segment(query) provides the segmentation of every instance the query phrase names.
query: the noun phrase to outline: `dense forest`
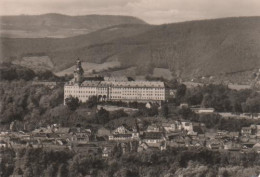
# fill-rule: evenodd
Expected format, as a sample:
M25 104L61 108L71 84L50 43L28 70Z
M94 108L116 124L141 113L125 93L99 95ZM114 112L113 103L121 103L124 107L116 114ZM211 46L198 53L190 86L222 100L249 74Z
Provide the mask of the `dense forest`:
M108 159L104 159L97 155L93 154L75 154L69 151L48 151L41 149L21 149L16 152L10 149L2 150L3 154L2 162L0 168L3 177L7 177L12 174L22 174L26 177L74 177L89 176L87 175L103 177L136 177L140 176L175 177L181 175L184 177L196 176L197 177L213 177L217 176L226 177L249 176L257 176L260 172L260 155L253 152L250 152L245 154L236 152L226 152L212 151L201 148L190 149L184 148L174 148L164 151L155 151L143 153L132 153L120 154L117 147L115 145L116 150L112 157Z
M259 92L257 92L251 89L233 90L224 85L217 85L209 84L211 85L197 86L198 87L188 89L182 88L179 91L181 95L179 97L177 93L178 103L185 102L192 106L198 106L206 108L216 108L214 109L219 112L223 112L244 113L242 112L251 113L256 113L260 112L260 96ZM177 91L178 93L178 88Z

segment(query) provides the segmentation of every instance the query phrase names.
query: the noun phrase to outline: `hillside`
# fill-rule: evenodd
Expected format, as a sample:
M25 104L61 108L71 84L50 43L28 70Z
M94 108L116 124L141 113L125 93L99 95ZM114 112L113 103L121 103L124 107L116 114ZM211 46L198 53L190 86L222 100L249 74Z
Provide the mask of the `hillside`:
M137 18L128 16L97 15L73 16L64 15L60 14L45 14L43 15L31 15L9 16L1 16L0 19L0 35L4 37L19 38L39 38L46 37L61 38L70 37L82 34L86 34L97 30L111 26L123 24L145 24L145 22Z
M76 57L80 57L83 61L101 63L108 61L119 61L123 67L137 66L136 73L138 75L152 73L154 68L162 68L169 69L177 76L188 79L205 76L222 76L225 80L225 75L232 76L240 75L244 72L253 71L260 67L260 17L243 17L239 18L230 18L210 20L195 21L178 23L155 26L141 25L124 25L107 28L90 34L72 38L62 39L3 39L1 45L3 49L3 59L7 61L19 59L24 55L30 53L43 53L51 57L56 70L62 70L70 67L74 62Z
M101 46L107 44L112 40L120 38L124 38L142 33L153 27L149 25L135 24L125 24L123 25L113 26L93 32L89 34L72 37L63 39L43 38L38 38L34 39L28 38L1 38L0 43L0 47L2 50L2 55L0 61L12 61L21 60L25 57L30 56L49 56L55 66L55 71L59 71L71 67L74 63L77 57L79 57L84 61L88 61L89 55L84 54L89 48L93 48L95 46ZM103 57L99 57L101 56L103 51L101 50L92 54L91 58L91 62L100 63L106 61L109 57L113 57L113 54L106 55L105 51ZM86 51L82 53L78 50ZM92 56L96 53L97 57ZM115 58L111 60L117 60L116 56Z

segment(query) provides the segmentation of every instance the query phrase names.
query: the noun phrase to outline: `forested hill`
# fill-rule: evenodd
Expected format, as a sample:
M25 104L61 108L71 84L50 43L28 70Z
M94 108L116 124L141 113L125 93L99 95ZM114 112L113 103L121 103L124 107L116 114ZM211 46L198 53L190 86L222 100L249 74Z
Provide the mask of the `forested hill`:
M103 15L95 15L75 16L71 16L59 14L51 13L50 14L36 15L30 15L8 16L0 16L1 28L1 35L5 37L22 37L20 38L26 37L30 38L39 37L56 37L60 38L73 36L81 34L85 34L91 32L104 28L111 26L122 24L145 24L145 22L135 17L127 16Z
M36 53L42 52L51 57L56 70L61 70L67 67L74 64L75 57L80 57L83 61L96 62L102 62L114 60L120 61L123 66L137 66L137 72L145 74L152 71L154 67L168 68L175 74L185 78L191 78L199 76L217 75L229 73L238 73L255 69L260 67L260 17L242 17L238 18L230 18L209 20L193 21L155 26L145 25L126 25L116 26L97 31L87 35L79 37L55 40L51 39L2 39L3 59L8 60L18 58L29 53Z

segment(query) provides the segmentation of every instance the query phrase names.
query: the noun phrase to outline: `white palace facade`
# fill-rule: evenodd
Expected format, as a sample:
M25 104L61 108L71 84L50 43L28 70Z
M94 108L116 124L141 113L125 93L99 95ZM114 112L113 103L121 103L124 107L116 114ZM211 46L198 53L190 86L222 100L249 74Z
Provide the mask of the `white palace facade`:
M65 84L64 89L64 102L65 104L65 99L71 96L76 97L82 102L86 102L90 97L95 96L101 101L107 101L105 100L116 101L124 101L128 102L132 101L143 102L157 102L166 101L169 94L164 82L156 81L119 81L106 79L105 81L99 81L83 80L83 74L84 72L81 66L80 60L78 60L76 66L74 73L74 78L70 81Z

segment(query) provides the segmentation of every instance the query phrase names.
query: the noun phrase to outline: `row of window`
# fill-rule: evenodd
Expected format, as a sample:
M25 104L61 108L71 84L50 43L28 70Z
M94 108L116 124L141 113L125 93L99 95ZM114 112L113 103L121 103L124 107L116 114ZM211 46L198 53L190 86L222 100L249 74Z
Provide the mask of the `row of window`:
M166 88L148 88L132 87L117 87L115 88L111 87L112 89L117 90L163 90ZM97 89L95 88L105 90L109 88L98 87L98 86L93 87L85 86L79 86L81 87L77 86L66 86L66 88L71 89Z
M164 94L154 94L156 95L152 94L141 94L140 96L145 96L149 97L150 95L150 97L155 96L164 96ZM140 95L138 94L132 94L128 93L130 94L126 94L122 93L124 94L120 94L120 96L138 96ZM77 93L77 92L66 91L64 92L70 94L71 94L75 93L73 94ZM94 92L88 91L90 92L86 92L85 93L89 93L90 94L95 95L95 92ZM88 95L79 95L85 97ZM84 92L79 92L78 93L84 93ZM111 95L116 95L114 94L113 94ZM116 96L118 96L117 94Z
M66 90L65 89L65 93L87 93L94 94L97 92L93 91L80 91L72 90L74 91Z
M135 98L131 97L119 96L111 96L111 99L142 99L157 100L164 100L164 97L133 97ZM88 98L92 96L82 95L73 95L74 97L83 98ZM67 96L69 95L65 95L65 99Z
M143 92L139 91L122 91L124 92L120 91L113 91L110 93L165 93L162 91L158 92L148 91L141 91Z
M164 90L157 91L151 90L145 90L139 89L141 90L134 89L132 90L124 90L124 92L146 92L150 93L149 92L151 93L156 92L156 93L161 92L159 93L164 93ZM96 91L97 89L91 89L87 88L83 89L80 89L80 87L76 89L73 89L67 88L66 87L65 92L68 91L82 92L86 92L87 90ZM111 89L111 93L118 93L122 92L121 90L117 90ZM98 88L98 91L105 92L109 91L107 89L103 89L99 90Z
M137 87L139 88L135 87L132 87L128 88L124 87L120 88L121 87L113 88L112 86L112 89L117 90L164 90L164 88L143 88Z

